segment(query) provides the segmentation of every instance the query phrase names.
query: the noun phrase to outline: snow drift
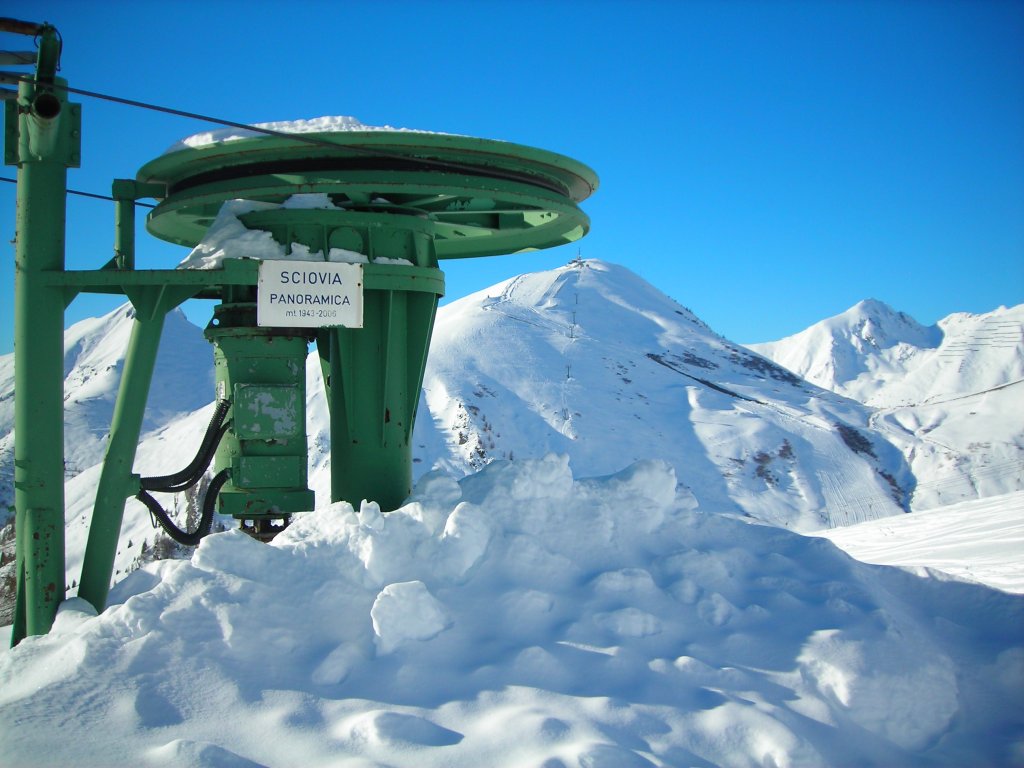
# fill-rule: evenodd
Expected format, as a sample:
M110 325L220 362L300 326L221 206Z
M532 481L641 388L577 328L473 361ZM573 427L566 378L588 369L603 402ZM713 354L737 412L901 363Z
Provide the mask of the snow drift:
M190 560L151 563L115 587L112 607L97 617L75 599L64 605L53 633L0 652L0 750L7 765L328 766L409 765L565 766L728 765L1004 765L1024 759L1024 708L1018 694L1024 679L1024 599L982 587L857 563L826 541L699 510L665 462L641 462L610 478L575 480L565 457L495 463L459 482L436 472L423 477L410 503L385 517L370 503L357 512L343 503L303 515L268 547L234 531L207 537Z

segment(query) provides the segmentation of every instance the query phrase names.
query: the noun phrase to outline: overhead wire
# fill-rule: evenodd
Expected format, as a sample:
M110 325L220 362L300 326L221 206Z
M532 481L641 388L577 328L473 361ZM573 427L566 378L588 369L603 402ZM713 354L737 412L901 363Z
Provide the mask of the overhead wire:
M363 151L378 154L375 150L366 150L359 147L349 146L303 134L280 131L178 109L141 101L74 87L61 83L45 83L46 88L53 88L77 95L187 118L229 127L242 129L271 136L284 137L305 143L335 148L345 146L355 151ZM15 75L3 72L5 81L36 82L36 78L31 75Z
M138 108L144 109L279 138L284 138L301 143L334 149L344 149L352 153L413 163L424 166L464 172L477 175L481 168L465 163L435 158L421 157L411 154L392 152L375 147L365 147L361 145L325 139L317 135L284 131L273 129L151 103L69 86L55 81L44 85L73 94ZM506 174L497 168L488 168L488 175L522 182L522 176L515 174ZM35 82L35 77L28 75L16 75L1 72L11 81ZM580 178L593 191L592 185L580 176Z

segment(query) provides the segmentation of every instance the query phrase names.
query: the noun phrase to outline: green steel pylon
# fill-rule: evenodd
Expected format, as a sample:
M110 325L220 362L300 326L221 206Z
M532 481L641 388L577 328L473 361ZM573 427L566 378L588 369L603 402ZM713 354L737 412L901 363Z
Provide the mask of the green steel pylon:
M66 168L78 166L80 159L80 107L67 102L62 80L55 77L62 47L55 27L0 19L0 30L38 36L38 53L35 76L21 80L16 99L6 101L5 140L5 163L18 167L15 271L15 477L17 593L12 645L27 636L46 633L53 624L58 605L65 598L63 423L63 311L67 298L64 288L49 281L49 273L64 270Z

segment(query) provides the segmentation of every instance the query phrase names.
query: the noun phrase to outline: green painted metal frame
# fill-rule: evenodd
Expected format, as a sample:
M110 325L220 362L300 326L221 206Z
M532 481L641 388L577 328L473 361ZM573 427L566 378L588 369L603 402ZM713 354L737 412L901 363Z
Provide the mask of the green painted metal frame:
M325 255L333 246L365 254L374 268L374 259L405 260L415 266L395 266L395 276L417 277L405 287L378 286L366 279L363 329L323 329L317 336L331 418L331 496L333 501L376 500L384 510L395 509L409 494L412 475L411 438L438 298L443 294L443 275L437 268L439 260L504 254L540 249L573 242L588 232L590 219L576 206L598 186L595 172L575 160L543 150L499 141L419 132L358 131L269 137L259 136L177 149L146 164L138 173L139 183L166 185L167 193L147 218L147 230L162 239L192 247L201 240L226 200L240 199L280 205L294 194L322 194L332 207L325 209L274 208L239 216L245 226L270 232L286 251L296 242ZM435 274L436 286L419 278Z
M5 116L5 162L18 167L15 269L15 449L16 563L17 587L12 644L28 635L47 633L65 593L63 423L63 313L66 297L63 289L48 282L47 275L64 269L65 197L67 169L78 165L80 158L80 106L68 103L56 75L61 49L59 35L51 25L38 26L39 47L35 79L20 82L17 100L8 101Z
M144 165L137 174L140 182L165 184L168 194L148 216L147 229L161 239L192 247L201 240L225 200L238 198L278 203L295 193L326 193L342 207L369 212L415 215L431 221L437 259L466 258L522 252L571 243L587 234L590 219L576 206L598 187L597 175L582 163L558 154L513 143L453 135L414 132L354 131L350 132L302 134L299 138L257 136L172 151Z
M132 472L148 392L166 314L191 297L217 298L230 288L257 286L259 260L230 259L219 270L72 270L48 272L40 281L59 293L93 292L125 295L132 301L136 314L127 351L86 547L78 594L100 610L106 605L126 501L138 492L140 477ZM393 295L409 292L430 295L433 309L444 292L443 274L437 269L381 264L364 265L364 286L369 294ZM378 464L388 449L380 448L371 464L376 480L369 483L374 488L385 482L394 487L394 472L388 473ZM394 502L395 492L382 494L383 504L396 506L407 496L411 464L404 459L400 466L410 469L397 485L407 489ZM115 244L115 252L133 263L134 251L123 239ZM414 388L417 396L422 378L422 367ZM143 192L154 193L153 187L142 187ZM366 488L366 478L356 494ZM423 345L429 341L429 327ZM375 493L359 498L375 498ZM334 464L341 467L344 458ZM320 333L328 338L330 331ZM370 346L377 342L368 338Z
M61 48L58 34L50 25L29 25L41 38L36 79L21 85L17 103L7 108L5 161L19 167L15 321L16 405L15 477L18 592L12 642L49 631L65 591L63 464L63 311L58 312L82 291L126 295L136 310L84 557L79 594L101 611L106 603L126 500L139 490L139 477L132 472L148 393L166 314L186 300L251 294L258 283L259 261L231 258L216 270L135 270L135 203L145 197L159 202L146 221L151 234L190 247L201 240L225 201L240 198L277 204L298 193L324 193L337 207L324 210L267 210L242 216L247 227L269 230L287 249L295 241L318 251L343 246L369 255L364 271L364 329L324 328L315 333L330 405L332 444L332 500L377 500L386 511L400 505L411 486L411 438L433 323L445 280L437 261L536 250L576 241L589 230L589 218L575 205L596 190L597 176L588 167L561 155L509 143L438 134L375 131L250 138L171 152L145 165L134 180L115 180L111 191L116 202L114 257L100 270L65 270L64 258L66 170L79 164L81 111L52 86Z

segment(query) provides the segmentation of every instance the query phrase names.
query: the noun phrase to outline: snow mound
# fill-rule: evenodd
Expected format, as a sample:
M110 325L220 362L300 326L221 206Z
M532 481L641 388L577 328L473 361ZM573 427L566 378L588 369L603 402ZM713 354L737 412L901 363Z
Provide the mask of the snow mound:
M373 126L364 124L355 117L347 116L323 116L314 118L285 121L275 121L253 124L253 127L284 133L304 134L311 133L375 132L434 133L429 131L388 126ZM165 154L190 148L199 148L247 138L255 138L268 135L261 132L235 127L229 127L195 134L178 141L167 150Z
M612 477L575 480L564 456L496 463L458 482L438 472L424 476L407 506L384 516L374 504L337 504L301 516L268 547L236 531L206 537L190 561L151 563L115 587L110 608L97 617L80 600L65 602L54 632L0 652L0 751L8 765L333 765L640 766L663 765L919 765L1008 764L1023 757L1024 599L983 587L857 563L827 541L729 517L699 513L666 462L641 462Z

